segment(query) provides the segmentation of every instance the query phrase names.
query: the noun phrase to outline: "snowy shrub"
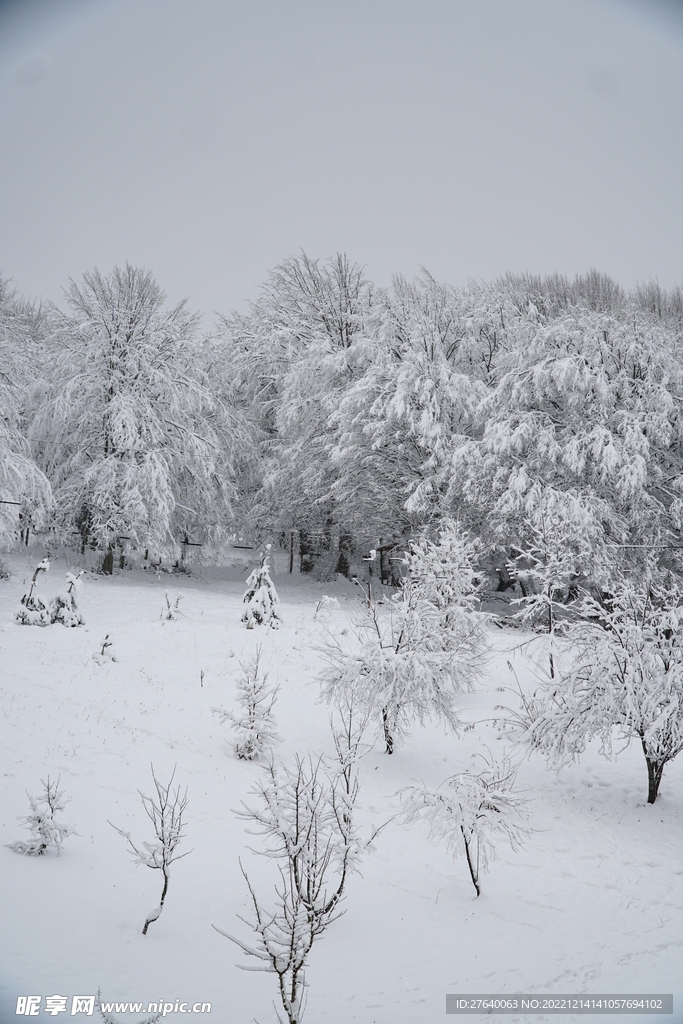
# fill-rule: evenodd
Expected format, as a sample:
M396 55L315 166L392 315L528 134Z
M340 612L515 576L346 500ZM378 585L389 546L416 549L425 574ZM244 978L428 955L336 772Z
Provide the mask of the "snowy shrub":
M50 849L56 849L58 856L65 837L77 834L73 828L66 824L57 820L55 816L64 810L68 800L59 789L59 779L52 783L48 774L47 780L41 780L44 790L43 795L36 798L27 793L31 809L30 813L19 820L30 832L30 839L9 844L9 848L15 852L31 856L39 856L44 854Z
M149 925L158 919L163 910L169 884L171 864L190 853L177 854L176 850L180 842L184 838L183 825L183 816L187 806L187 788L183 794L178 786L172 793L171 787L175 773L175 767L167 786L162 785L156 777L152 765L152 776L156 792L156 800L139 791L145 811L153 826L155 838L150 842L143 842L140 847L134 843L129 832L126 832L109 822L116 831L127 840L130 852L136 859L136 866L143 865L162 872L163 884L159 906L152 909L146 917L142 933L146 935Z
M368 710L380 728L389 754L393 753L395 742L404 736L411 722L436 717L456 731L459 724L455 703L457 693L471 689L483 670L488 645L485 620L473 610L471 547L450 522L446 523L438 542L423 541L406 556L410 572L401 589L382 609L373 598L370 588L347 638L329 635L324 654L329 665L322 678L323 696L332 703L349 699Z
M179 606L180 602L183 598L183 595L177 593L175 597L175 601L172 603L168 592L165 592L165 599L166 607L162 609L160 617L161 617L162 621L177 621L182 613L180 611Z
M277 698L278 688L269 688L267 684L268 674L259 677L259 666L262 650L259 646L255 657L246 662L240 662L241 674L237 682L237 702L240 710L236 713L217 708L213 709L215 713L219 714L221 723L229 721L235 735L232 745L236 755L241 759L248 760L257 759L281 741L276 731L277 725L272 710Z
M600 752L610 759L613 752L613 733L615 728L626 746L635 738L643 748L648 774L648 803L656 801L665 766L683 750L683 608L678 590L621 580L616 586L606 607L587 597L584 603L584 614L591 619L576 625L569 637L577 655L573 666L546 682L537 694L529 714L518 713L511 724L545 754L550 764L557 767L577 759L592 738L600 738Z
M332 609L339 609L340 607L338 599L327 595L323 595L316 605L313 617L314 621L328 617Z
M257 624L269 625L273 628L278 628L280 624L279 609L279 599L269 573L268 559L271 545L266 545L265 551L261 558L259 566L253 570L246 581L247 589L243 597L244 609L241 620L250 629Z
M0 558L0 579L9 579L12 575L11 571L7 565Z
M481 893L480 876L486 869L494 854L494 841L499 838L506 838L514 849L518 849L528 832L525 822L525 799L512 792L516 772L507 758L498 764L491 763L480 773L465 772L454 775L436 789L421 785L408 786L402 792L404 807L404 820L409 823L418 820L426 824L431 838L445 841L448 852L454 856L464 852L470 876L477 895Z
M74 627L84 624L84 619L78 607L76 598L78 589L82 586L81 577L84 571L81 571L74 576L70 571L66 575L66 589L55 596L50 604L50 617L52 623L59 622L68 627Z
M98 665L102 666L110 662L116 662L117 659L111 639L107 633L101 642L100 650L92 654L92 658Z
M288 1024L301 1024L305 1008L305 970L313 943L339 915L348 875L355 869L361 850L352 819L352 812L358 789L352 762L348 762L348 773L326 770L322 758L297 758L293 768L271 763L264 768L265 778L254 790L260 805L238 813L255 827L254 832L263 836L267 846L261 855L276 860L280 877L273 908L268 909L261 903L247 874L240 864L251 898L253 917L252 921L239 917L255 932L254 944L250 944L214 926L215 930L235 943L248 956L258 960L259 966L239 966L247 970L259 970L276 975L280 998Z
M50 563L48 558L44 558L35 569L28 592L22 596L20 605L15 614L15 620L22 624L45 626L50 625L51 617L47 600L35 592L35 587L39 574L49 572Z

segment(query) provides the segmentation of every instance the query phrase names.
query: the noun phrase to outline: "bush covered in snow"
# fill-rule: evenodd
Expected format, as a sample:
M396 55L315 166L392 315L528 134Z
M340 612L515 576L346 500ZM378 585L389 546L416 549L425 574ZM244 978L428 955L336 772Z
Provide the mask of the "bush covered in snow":
M59 622L68 627L74 627L84 624L84 619L77 605L77 593L82 585L81 578L83 570L75 575L70 572L66 573L66 589L57 594L50 603L50 617L52 623Z
M33 574L29 590L22 596L19 608L15 611L15 620L22 624L45 626L49 625L51 621L51 615L49 605L45 598L35 592L36 581L41 573L48 573L50 566L49 558L44 558L37 566Z
M68 801L59 789L59 778L53 783L48 775L47 780L41 780L44 788L42 796L36 798L27 793L31 809L30 813L19 820L29 830L30 836L28 840L14 842L8 846L15 852L30 856L44 855L49 849L55 849L59 853L65 838L76 833L72 827L57 820L56 815L63 811Z

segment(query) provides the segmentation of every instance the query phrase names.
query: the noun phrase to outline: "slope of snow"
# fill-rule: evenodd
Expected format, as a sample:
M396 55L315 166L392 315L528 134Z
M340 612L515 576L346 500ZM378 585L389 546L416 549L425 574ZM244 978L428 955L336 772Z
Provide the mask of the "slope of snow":
M273 1024L274 977L239 970L240 951L211 928L212 924L250 940L249 929L235 918L249 913L239 857L265 902L273 888L274 867L250 851L260 843L233 814L259 775L259 766L236 759L211 708L233 706L238 662L263 644L263 666L271 684L281 684L276 714L283 741L276 756L289 760L296 751L332 752L328 709L318 701L319 642L323 628L341 630L355 595L349 583L318 584L296 577L276 576L283 621L280 631L240 626L245 573L235 570L178 578L131 571L111 578L88 576L78 601L87 624L79 628L18 626L12 619L30 569L25 555L9 555L13 578L0 581L0 737L2 748L0 844L23 838L18 819L29 809L25 791L39 795L41 778L61 776L61 787L71 799L62 817L80 833L65 841L61 856L22 857L1 846L0 1021L14 1020L17 995L95 994L109 1000L211 1002L211 1019L226 1024ZM645 763L635 746L608 763L591 748L579 764L556 775L535 755L521 762L519 784L529 797L532 834L521 854L501 846L476 900L463 860L454 862L418 828L400 824L398 791L412 780L434 785L505 746L491 720L495 706L515 699L499 689L515 683L506 663L511 658L523 686L531 683L531 664L519 645L520 633L490 628L495 650L483 688L459 699L464 718L474 726L457 738L435 727L417 728L391 758L378 742L362 761L358 821L365 829L388 822L348 886L345 913L313 948L307 978L310 983L307 1022L421 1024L443 1019L446 993L674 992L674 1020L680 1020L683 991L683 758L666 768L658 803L648 807ZM152 839L138 792L151 793L151 763L162 782L176 769L176 782L188 788L186 857L174 865L164 912L142 937L144 918L161 894L158 873L135 865L109 820L141 841ZM165 591L183 594L178 621L161 619ZM61 587L61 572L72 566L55 558L42 590L49 596ZM94 659L108 633L116 660ZM338 597L316 618L315 605L325 593ZM119 1014L121 1020L136 1021L146 1015Z

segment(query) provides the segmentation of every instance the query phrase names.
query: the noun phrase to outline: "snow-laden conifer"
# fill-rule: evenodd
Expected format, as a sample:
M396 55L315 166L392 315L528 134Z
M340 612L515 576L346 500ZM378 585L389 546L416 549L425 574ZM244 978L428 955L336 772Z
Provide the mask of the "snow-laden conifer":
M323 695L333 703L350 700L367 710L380 728L388 753L393 753L395 742L403 737L413 720L421 722L434 717L456 731L459 725L456 703L456 694L472 689L484 669L487 647L485 619L473 609L474 595L473 548L454 522L445 521L436 541L422 540L405 556L410 572L401 589L386 605L380 605L369 592L346 637L329 635L325 653L328 666L322 677Z
M183 793L179 786L172 792L171 788L175 774L175 768L167 785L164 785L156 778L152 764L152 776L156 792L156 799L139 792L145 812L152 824L155 836L154 840L136 845L132 839L131 834L114 825L111 826L128 842L129 851L135 858L136 866L143 865L162 873L163 883L159 906L154 908L148 913L141 933L146 936L149 925L158 919L163 910L169 885L171 865L192 851L180 854L176 850L184 835L184 826L183 817L188 803L187 787Z
M588 597L584 603L584 619L568 635L575 656L572 664L541 685L531 701L510 718L514 731L520 731L556 768L576 760L594 737L600 740L600 752L610 759L614 752L615 731L625 746L635 739L643 749L648 773L648 803L655 803L664 769L683 749L683 606L678 588L661 586L647 580L640 584L624 579L617 582L604 605Z
M249 630L256 625L268 625L274 628L279 628L280 620L279 610L280 606L279 598L270 576L269 561L271 545L267 544L261 557L259 565L252 571L246 581L247 589L243 597L244 609L241 620Z
M220 723L228 721L234 733L232 744L234 751L238 758L246 760L256 760L279 743L281 739L277 732L277 723L273 713L273 708L277 699L278 687L268 687L268 673L260 675L259 668L262 650L259 646L253 659L240 663L241 672L237 681L237 702L240 710L235 711L216 708L212 710L220 716Z
M84 620L77 603L77 594L82 585L81 577L84 571L80 571L75 575L70 572L66 572L66 588L55 596L50 603L50 615L52 623L59 622L68 627L74 627L84 624Z
M18 841L8 845L15 852L30 856L44 855L49 849L56 849L58 856L65 838L76 833L72 827L57 819L56 815L61 813L69 801L59 789L59 778L53 783L48 775L47 780L41 780L44 790L40 797L34 797L27 793L31 809L29 814L19 820L30 832L29 840Z
M477 895L481 892L480 875L485 871L494 854L494 842L500 838L506 838L514 850L518 849L528 832L525 819L525 799L512 791L516 772L509 759L505 758L499 763L491 762L479 773L466 771L452 776L436 789L421 785L412 785L402 790L405 822L422 821L427 827L431 838L445 841L447 850L455 857L464 853L471 879Z
M49 625L51 621L50 608L47 599L35 591L36 582L41 574L46 574L51 566L49 560L46 556L35 568L29 589L22 597L20 604L15 613L15 620L22 624L45 626Z

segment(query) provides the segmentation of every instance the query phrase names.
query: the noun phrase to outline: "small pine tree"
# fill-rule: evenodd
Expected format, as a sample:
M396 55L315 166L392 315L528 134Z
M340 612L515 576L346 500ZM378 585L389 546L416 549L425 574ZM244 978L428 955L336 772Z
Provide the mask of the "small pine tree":
M270 576L268 561L271 547L268 543L261 558L259 566L250 574L246 582L247 589L243 597L245 607L241 620L250 629L257 624L269 625L273 628L278 628L280 624L279 609L279 599Z
M56 849L58 856L64 839L70 835L77 834L73 828L55 819L55 815L64 810L68 800L59 789L59 779L52 783L48 774L47 780L41 780L44 790L43 796L36 798L27 793L31 808L30 813L19 820L30 832L30 838L26 841L19 841L9 844L9 848L15 852L30 856L44 855L49 849Z
M34 593L35 585L39 575L49 571L50 563L48 558L44 558L35 569L28 592L23 595L19 607L15 613L15 620L22 624L45 626L50 625L51 617L48 602L40 595Z
M59 622L68 627L74 627L84 624L84 619L77 605L77 592L82 585L81 578L83 571L74 575L70 572L66 572L66 589L56 595L50 604L50 617L52 623Z
M255 658L239 663L242 671L237 683L237 699L240 709L238 713L217 708L213 709L215 713L219 714L221 723L229 721L235 735L232 745L237 757L246 760L255 760L282 740L276 732L277 723L271 712L277 698L278 688L269 688L267 684L268 674L259 677L259 666L262 650L259 646Z

